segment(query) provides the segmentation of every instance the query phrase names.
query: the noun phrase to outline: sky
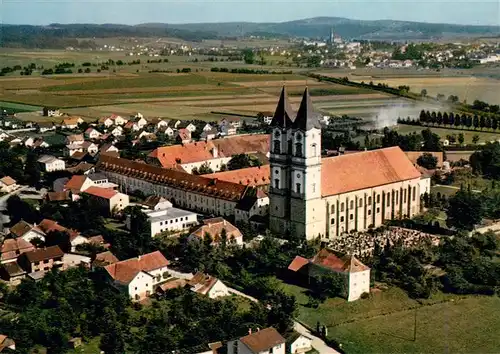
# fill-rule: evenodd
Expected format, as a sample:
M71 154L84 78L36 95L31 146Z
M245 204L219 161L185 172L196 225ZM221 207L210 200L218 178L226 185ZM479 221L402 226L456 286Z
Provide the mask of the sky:
M173 23L224 22L246 21L253 22L281 22L319 16L331 16L365 20L389 19L441 23L484 25L500 25L500 0L470 0L466 1L446 0L394 0L390 1L378 0L313 0L309 1L283 0L224 0L143 0L0 0L0 21L7 24L21 24L44 25L52 23L102 23L137 24L150 22Z

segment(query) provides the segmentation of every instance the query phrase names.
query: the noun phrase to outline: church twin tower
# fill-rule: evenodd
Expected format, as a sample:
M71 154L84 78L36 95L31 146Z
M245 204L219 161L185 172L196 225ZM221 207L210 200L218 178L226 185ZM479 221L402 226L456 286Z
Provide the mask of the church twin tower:
M271 183L269 188L270 208L270 227L273 232L289 234L293 237L312 239L325 235L325 205L322 199L321 188L322 177L321 166L321 127L318 113L314 112L308 89L305 89L299 109L295 116L287 97L285 88L283 88L271 125L270 148L270 179Z

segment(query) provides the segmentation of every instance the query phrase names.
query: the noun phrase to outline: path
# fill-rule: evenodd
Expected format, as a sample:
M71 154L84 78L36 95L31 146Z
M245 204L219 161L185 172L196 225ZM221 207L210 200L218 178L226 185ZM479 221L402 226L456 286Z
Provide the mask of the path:
M307 337L312 338L312 344L313 348L317 350L319 353L324 354L338 354L340 353L330 347L320 338L313 335L308 329L298 322L294 321L294 330L303 335Z
M439 187L448 188L456 190L460 190L460 187L449 185L445 185L437 184L433 187ZM471 191L473 192L478 193L482 193L480 192L482 191L475 189L473 190Z

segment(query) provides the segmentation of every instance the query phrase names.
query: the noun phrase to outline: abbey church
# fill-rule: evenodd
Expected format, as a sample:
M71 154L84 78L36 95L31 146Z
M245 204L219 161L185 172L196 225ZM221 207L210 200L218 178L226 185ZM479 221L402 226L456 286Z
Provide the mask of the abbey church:
M320 116L314 111L311 99L306 87L298 112L293 111L283 88L271 125L270 148L270 174L269 199L270 229L276 232L288 232L296 236L311 239L320 238L326 241L346 232L366 230L371 227L379 227L385 220L414 216L420 212L420 195L428 190L429 178L422 179L420 173L399 147L393 147L326 158L322 158Z

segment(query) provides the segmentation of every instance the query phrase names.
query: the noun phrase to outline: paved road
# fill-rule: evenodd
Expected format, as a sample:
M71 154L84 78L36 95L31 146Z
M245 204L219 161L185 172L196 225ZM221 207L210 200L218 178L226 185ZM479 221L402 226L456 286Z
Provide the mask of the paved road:
M299 333L308 337L312 338L312 344L313 348L317 350L319 353L324 354L338 354L340 353L330 347L320 338L315 336L305 327L299 323L298 322L294 322L294 329Z
M449 185L445 185L437 184L433 187L440 187L452 189L456 190L460 190L460 187ZM479 193L481 193L481 191L476 189L473 189L472 192Z
M27 190L30 187L28 186L23 186L18 189L10 193L0 197L0 211L6 210L6 203L9 198L13 195L16 195L23 191Z

